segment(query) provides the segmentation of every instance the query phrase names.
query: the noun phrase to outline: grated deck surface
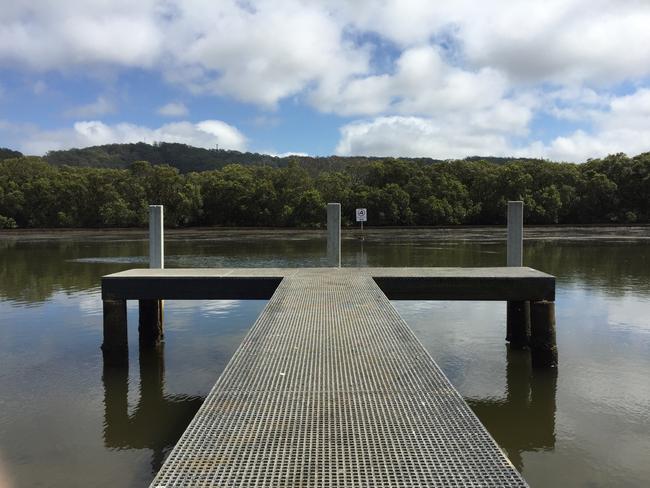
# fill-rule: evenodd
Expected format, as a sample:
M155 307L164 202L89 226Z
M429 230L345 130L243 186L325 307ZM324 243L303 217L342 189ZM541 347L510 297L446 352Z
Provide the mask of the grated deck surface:
M304 273L285 277L150 486L154 487L421 487L527 486L371 277L341 271L329 273Z

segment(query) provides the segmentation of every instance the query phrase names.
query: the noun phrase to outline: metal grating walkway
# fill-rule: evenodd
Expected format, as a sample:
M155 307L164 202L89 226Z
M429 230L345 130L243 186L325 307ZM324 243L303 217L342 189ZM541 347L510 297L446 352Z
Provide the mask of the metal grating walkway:
M151 485L155 487L314 487L527 486L371 277L340 269L327 273L307 272L285 277Z

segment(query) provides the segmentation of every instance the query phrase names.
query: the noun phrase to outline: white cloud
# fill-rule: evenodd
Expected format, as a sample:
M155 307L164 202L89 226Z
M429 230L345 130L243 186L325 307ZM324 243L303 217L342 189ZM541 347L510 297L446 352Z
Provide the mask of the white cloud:
M650 3L638 0L554 0L531 2L516 0L433 2L429 0L367 0L323 2L319 0L234 0L158 1L102 0L72 1L25 0L4 5L0 17L0 63L25 66L38 71L70 69L97 65L154 68L194 89L218 93L269 106L312 85L328 85L358 75L371 75L368 62L370 41L353 43L348 37L370 32L395 43L400 50L443 40L476 70L488 67L520 80L567 82L606 82L650 75Z
M331 15L327 5L297 0L265 0L246 2L235 0L199 0L191 2L145 0L140 2L91 0L82 3L66 0L52 4L43 0L27 0L4 8L0 14L0 65L18 66L37 71L83 69L108 66L120 69L134 67L159 70L170 80L181 84L193 91L223 95L273 108L279 100L299 93L310 85L367 72L368 53L345 40L345 22Z
M306 157L311 156L307 153L301 152L294 152L290 151L281 153L277 153L273 151L262 151L263 154L267 154L274 157L283 158L293 156Z
M479 65L487 65L500 69L522 80L539 81L548 80L564 84L572 82L592 82L599 85L650 74L650 51L646 48L650 43L650 3L634 0L554 0L543 2L518 2L501 0L496 6L491 2L478 9L468 22L463 23L459 33L468 59Z
M514 144L510 136L522 122L515 105L510 112L506 105L499 105L503 109L501 114L488 110L464 117L455 118L448 115L437 119L429 118L395 116L356 121L341 127L341 136L336 151L340 155L413 156L440 158L462 158L474 155L508 156L544 158L562 161L583 162L587 159L620 152L635 154L650 150L650 89L640 89L629 95L610 98L605 105L601 98L583 93L585 99L600 107L589 112L589 117L593 127L592 131L578 130L565 136L556 137L547 143L534 141L520 145ZM508 127L508 119L514 120L512 127Z
M170 35L176 41L168 46L175 62L167 72L169 80L182 83L197 91L231 96L237 99L273 108L279 100L296 94L312 83L317 84L367 71L367 53L345 42L343 38L343 25L330 15L324 5L295 0L244 2L229 0L219 2L205 1L179 3L177 20L170 25Z
M515 0L432 2L428 0L330 0L196 0L188 3L177 0L102 0L72 1L25 0L4 5L0 11L0 67L39 73L51 71L83 73L103 70L120 72L132 68L146 69L192 92L227 97L273 110L284 100L307 101L318 110L350 117L376 117L344 125L338 152L375 151L394 154L394 148L404 148L408 154L434 150L440 158L476 152L532 154L581 160L598 152L618 149L630 152L648 149L645 115L633 115L611 91L620 82L643 89L650 74L650 2L639 0L550 0L531 2ZM538 113L573 123L582 128L550 141L512 142L529 136L531 122ZM101 96L94 103L67 111L70 116L92 120L115 108ZM188 114L183 104L169 104L158 110L163 116L184 117ZM415 137L418 142L393 141L392 132ZM59 132L76 141L78 130L66 129ZM114 137L119 125L109 126ZM644 104L641 94L633 102Z
M99 96L94 102L70 108L64 112L64 116L72 118L91 118L115 112L116 109L114 103L102 96Z
M0 126L0 132L12 132L19 135L18 147L25 153L39 155L51 150L107 144L111 143L160 142L177 142L199 147L212 148L217 147L238 150L246 150L246 137L236 128L224 122L217 120L205 120L195 124L185 121L166 124L156 128L151 128L128 123L120 123L111 125L98 121L83 121L77 122L70 128L48 131L32 127L24 127Z
M522 95L515 98L508 94L508 81L496 71L486 68L473 72L450 66L444 60L437 48L430 46L418 46L404 51L395 63L395 72L356 79L342 86L335 92L322 89L315 92L311 101L321 109L347 115L372 115L390 113L409 115L426 115L434 118L442 125L470 124L473 129L493 131L507 131L512 134L521 135L527 133L529 122L532 116L532 109L536 104L534 99ZM407 119L393 119L403 121Z
M572 86L563 88L540 94L539 96L543 110L558 119L578 122L591 119L600 112L607 109L613 96L603 93L599 93L594 90L589 88Z
M160 107L157 111L157 113L164 116L173 117L183 117L187 116L189 112L187 108L183 103L179 102L170 102Z
M462 120L449 126L449 121L443 123L430 119L415 117L393 116L389 117L380 117L367 121L358 121L344 126L341 130L341 138L335 152L341 155L353 155L429 157L444 159L489 154L493 155L507 153L508 147L505 135L487 130L468 131L462 127Z
M496 0L485 2L474 0L456 0L452 2L432 2L428 0L384 0L379 6L375 0L357 0L353 2L338 0L333 3L340 17L360 30L372 31L404 48L423 43L441 37L456 44L462 52L462 57L476 67L491 67L522 80L569 82L594 81L600 83L650 74L650 51L646 48L650 43L650 3L638 0L550 0L542 1Z
M45 0L26 0L10 4L5 2L0 13L0 62L4 64L21 65L37 71L65 70L71 67L86 67L98 64L138 67L151 67L162 53L163 31L157 17L155 0L145 0L134 2L127 0L90 0L82 2L67 0L52 2Z
M231 149L244 150L246 139L240 131L234 127L224 122L217 120L206 120L195 124L197 130L214 137L221 148L226 149Z
M519 151L520 154L527 154L536 153L553 160L563 160L581 162L589 158L601 157L608 154L622 152L633 154L650 151L650 89L642 88L631 94L618 97L611 97L604 109L591 111L588 116L593 125L593 131L578 130L568 135L558 137L546 144L538 141Z

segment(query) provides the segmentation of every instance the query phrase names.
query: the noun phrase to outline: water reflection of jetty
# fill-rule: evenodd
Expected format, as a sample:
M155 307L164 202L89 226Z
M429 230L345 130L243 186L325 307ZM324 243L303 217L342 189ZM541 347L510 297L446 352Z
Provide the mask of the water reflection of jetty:
M151 463L152 474L156 473L161 467L166 453L177 441L203 401L202 396L164 395L164 356L163 343L159 347L139 350L139 376L140 384L139 399L131 415L128 407L128 381L129 371L128 364L105 361L102 378L104 387L104 442L107 448L124 449L151 449L153 453Z
M531 367L530 356L524 351L508 348L506 373L507 389L505 399L465 399L472 409L491 433L497 442L508 454L509 459L520 472L523 467L522 454L527 451L540 450L549 450L555 448L555 424L557 369L535 369Z

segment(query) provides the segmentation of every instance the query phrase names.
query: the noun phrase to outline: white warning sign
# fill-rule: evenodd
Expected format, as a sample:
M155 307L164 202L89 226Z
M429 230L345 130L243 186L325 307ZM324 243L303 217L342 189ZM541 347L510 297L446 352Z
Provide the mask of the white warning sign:
M365 208L357 208L356 211L356 221L359 222L366 222L367 220L367 209Z

